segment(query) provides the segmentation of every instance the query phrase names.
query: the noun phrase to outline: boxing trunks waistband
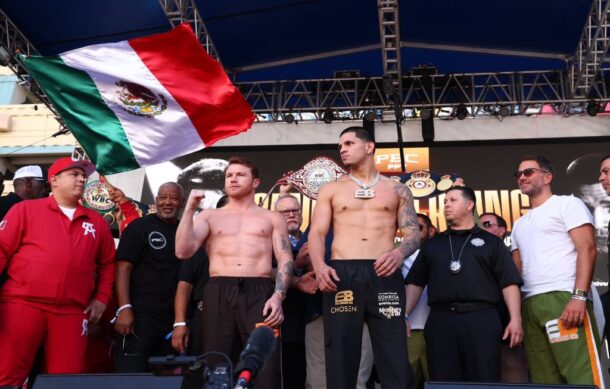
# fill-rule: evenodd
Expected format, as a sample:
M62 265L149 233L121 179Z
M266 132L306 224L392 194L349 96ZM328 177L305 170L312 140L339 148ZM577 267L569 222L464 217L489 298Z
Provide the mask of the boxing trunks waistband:
M341 264L345 265L354 266L369 266L375 263L375 259L331 259L330 262L333 265Z
M458 303L449 303L435 304L431 306L431 310L443 311L453 313L465 313L479 311L487 309L495 306L489 303L479 302L460 302Z
M257 285L272 284L275 282L271 278L261 277L239 277L217 276L213 276L209 278L208 284L243 285Z

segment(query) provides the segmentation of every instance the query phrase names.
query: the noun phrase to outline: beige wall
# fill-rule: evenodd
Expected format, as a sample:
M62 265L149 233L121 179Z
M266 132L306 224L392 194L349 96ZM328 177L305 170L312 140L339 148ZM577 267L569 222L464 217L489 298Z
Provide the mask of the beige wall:
M15 166L19 166L27 164L47 164L53 161L59 155L70 155L69 151L77 142L71 134L52 137L59 129L59 124L50 110L43 104L20 104L18 105L0 105L0 173L15 170Z
M59 130L59 124L50 110L43 104L20 104L18 105L4 105L0 106L0 147L8 147L36 145L37 146L63 146L75 144L75 139L70 135L64 135L53 138L49 137Z

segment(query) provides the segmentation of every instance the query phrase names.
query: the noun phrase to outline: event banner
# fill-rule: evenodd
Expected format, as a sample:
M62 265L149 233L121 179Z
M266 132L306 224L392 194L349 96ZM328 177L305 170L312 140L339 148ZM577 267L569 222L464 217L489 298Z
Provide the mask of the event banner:
M553 163L555 171L552 187L554 194L575 195L586 204L594 218L597 239L598 259L596 267L596 284L604 288L607 284L607 244L610 200L598 182L600 159L610 151L610 140L605 139L592 141L562 140L541 142L465 143L434 145L430 147L408 147L403 150L407 173L422 170L441 176L461 177L466 185L474 189L477 196L477 213L492 212L502 216L507 222L509 235L505 243L510 244L510 232L515 221L530 209L529 199L519 191L513 174L517 169L521 156L543 154ZM186 156L164 164L148 167L142 202L151 204L158 185L164 181L175 180L184 186L187 193L194 188L205 189L207 194L203 208L212 207L221 195L224 183L223 170L229 157L235 155L243 155L253 160L260 169L261 185L256 196L257 203L265 198L268 192L286 173L299 170L316 156L325 156L341 164L337 148L308 146L309 147L209 149ZM374 158L377 168L389 176L401 174L401 166L399 150L395 144L378 144ZM443 214L443 193L436 192L432 197L415 199L415 206L417 211L428 215L439 230L443 231L448 227ZM315 201L294 191L302 201L304 218L303 229L308 225ZM262 205L270 209L279 195L277 187Z

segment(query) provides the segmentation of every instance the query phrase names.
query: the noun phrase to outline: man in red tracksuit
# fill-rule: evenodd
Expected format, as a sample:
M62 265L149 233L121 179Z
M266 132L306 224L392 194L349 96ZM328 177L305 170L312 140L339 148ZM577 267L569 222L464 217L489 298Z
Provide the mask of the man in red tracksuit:
M0 290L0 386L17 387L23 383L30 369L39 346L44 346L46 370L50 373L80 373L84 371L88 329L88 323L99 321L111 296L114 278L115 258L114 242L107 224L99 214L80 205L78 201L83 193L86 179L96 168L88 161L74 161L70 158L60 158L51 167L48 173L52 196L42 199L24 201L14 206L0 223L0 271L7 270L8 279Z

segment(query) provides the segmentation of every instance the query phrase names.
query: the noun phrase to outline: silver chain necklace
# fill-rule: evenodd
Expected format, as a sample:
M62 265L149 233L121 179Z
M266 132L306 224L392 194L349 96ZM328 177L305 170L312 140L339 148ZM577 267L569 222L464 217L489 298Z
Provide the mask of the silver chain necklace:
M451 253L451 259L450 263L449 270L451 274L458 274L461 270L462 269L461 258L463 251L471 236L472 236L472 231L467 238L461 249L458 257L457 260L455 258L452 245L451 233L449 233L449 241Z
M355 190L354 196L355 198L364 199L369 199L375 197L375 190L370 189L378 183L380 179L380 174L378 171L372 181L368 184L357 178L350 173L348 176L354 182L362 189Z

